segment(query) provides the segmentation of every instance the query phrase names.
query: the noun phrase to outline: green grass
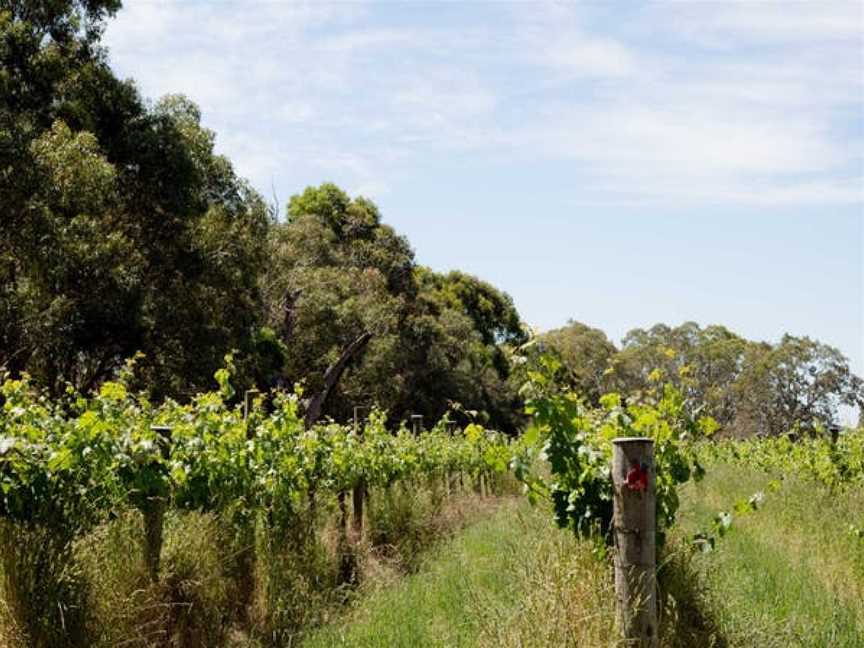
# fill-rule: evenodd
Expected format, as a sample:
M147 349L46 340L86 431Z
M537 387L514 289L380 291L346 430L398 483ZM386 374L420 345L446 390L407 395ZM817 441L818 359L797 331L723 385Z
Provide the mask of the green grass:
M669 551L678 551L665 568L660 581L666 595L662 645L679 647L758 648L859 648L864 645L864 544L848 533L849 523L864 524L864 500L856 493L833 495L814 485L793 479L786 480L779 492L768 493L760 511L736 518L732 528L711 554L688 554L680 538L709 526L714 515L767 486L771 476L718 465L701 484L690 484L682 490L680 525ZM553 527L545 510L535 510L519 500L506 500L499 509L426 555L417 572L358 596L350 610L309 637L302 648L351 647L478 647L619 646L614 621L614 596L609 565L592 557L590 546Z
M594 557L591 544L555 527L546 508L532 508L522 497L460 498L445 507L437 506L432 492L419 487L374 494L369 509L369 542L360 557L363 575L359 589L333 589L331 573L335 567L330 525L321 529L321 566L305 554L292 563L285 556L262 545L259 565L269 579L250 611L250 625L239 626L232 603L237 598L227 553L231 545L217 521L206 515L186 514L169 518L163 560L164 577L158 586L149 584L136 556L141 532L134 514L99 528L74 545L76 573L85 585L90 620L98 631L89 645L153 645L144 634L154 628L171 639L171 645L294 646L313 647L469 647L522 648L623 646L616 629L611 565ZM680 523L661 559L662 645L667 648L787 648L859 648L864 646L864 543L848 532L850 524L864 527L864 499L856 492L833 495L813 484L789 478L777 493L766 489L772 476L727 466L715 466L703 482L683 487ZM687 536L709 526L714 515L759 490L766 490L765 504L755 513L738 517L713 554L693 554L687 548ZM0 598L0 645L27 645L19 636L6 599ZM31 572L17 570L19 580Z
M305 648L320 648L337 646L406 648L420 646L424 648L474 646L614 646L614 599L609 568L591 556L590 547L552 526L547 512L532 509L522 500L506 500L495 512L431 552L415 573L359 599L355 607L340 620L321 629L301 645Z
M713 516L721 510L731 510L735 502L760 490L766 491L766 501L760 511L744 516L737 516L728 534L718 541L716 552L695 557L693 565L708 593L709 603L721 634L729 646L859 648L864 645L864 543L848 534L849 524L864 522L864 500L859 493L833 495L814 484L787 478L778 492L767 492L766 487L772 476L728 466L718 466L711 469L703 483L688 486L682 491L681 532L688 533L708 527Z

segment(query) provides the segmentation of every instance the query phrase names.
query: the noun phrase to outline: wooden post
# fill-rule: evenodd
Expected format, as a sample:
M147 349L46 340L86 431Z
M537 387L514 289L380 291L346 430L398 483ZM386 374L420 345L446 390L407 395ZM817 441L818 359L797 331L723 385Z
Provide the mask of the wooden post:
M613 441L613 461L612 472L614 495L613 530L615 545L614 563L616 596L621 627L628 644L641 648L656 648L658 643L656 572L656 522L655 475L653 440L646 438L618 438Z
M832 447L836 448L838 442L840 430L840 426L835 424L831 424L828 428L830 434Z
M255 435L254 427L250 425L248 420L254 404L254 398L261 392L256 389L246 390L244 394L244 402L243 417L246 424L246 435L249 440L253 439Z
M244 392L244 405L243 416L244 420L248 420L249 414L250 416L252 406L254 403L254 397L261 393L258 389L251 389Z
M423 415L414 414L411 415L412 425L412 430L415 435L420 434L423 429Z
M366 496L366 482L361 478L352 490L352 532L354 545L362 540L363 530L363 517L364 499ZM357 416L358 407L355 407L355 434L361 443L363 439L363 429L359 424Z
M365 483L361 480L354 488L352 492L352 530L354 543L357 543L361 541L363 535L364 507Z
M339 516L337 548L339 559L339 582L343 584L352 582L355 570L354 566L355 564L353 553L347 536L348 520L345 491L339 491L337 495L338 506L340 515Z
M361 412L372 409L368 406L354 406L353 411L353 425L355 434L360 434L361 424Z
M163 541L163 535L164 517L167 503L165 497L153 496L148 499L142 511L144 519L144 557L148 572L152 582L158 581ZM163 459L167 460L170 452L172 428L168 426L154 426L150 428L159 435L160 452Z
M256 521L254 515L251 520L242 526L240 533L240 548L237 556L239 579L239 609L241 617L244 621L249 621L249 610L255 587L255 578L257 566L256 545ZM262 392L257 389L251 389L244 392L244 401L243 416L246 427L246 438L251 441L255 438L256 432L254 425L250 424L249 418L252 412L255 397Z

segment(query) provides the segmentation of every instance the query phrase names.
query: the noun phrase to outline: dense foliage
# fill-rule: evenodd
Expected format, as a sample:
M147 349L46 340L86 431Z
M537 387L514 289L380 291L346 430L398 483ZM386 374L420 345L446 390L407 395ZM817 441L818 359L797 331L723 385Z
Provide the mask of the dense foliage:
M169 96L151 104L140 96L133 82L116 78L99 43L105 22L121 5L117 0L68 0L60 2L0 2L0 315L0 366L17 376L25 372L57 398L69 383L84 393L117 376L127 358L141 351L137 387L146 388L154 400L168 396L184 403L207 388L225 353L236 351L238 387L289 387L306 380L308 392L319 388L324 373L350 342L367 331L373 336L327 401L325 412L346 421L356 406L387 408L395 422L414 412L436 420L456 402L510 433L516 429L509 369L499 346L522 335L520 319L509 297L484 282L459 272L441 276L416 264L408 241L382 222L376 205L363 197L352 198L330 183L291 197L284 222L214 149L215 135L202 126L199 108L183 96Z
M839 432L834 440L827 432L822 436L800 439L793 433L777 437L740 440L724 440L699 446L698 453L703 461L726 463L744 466L782 478L790 476L813 481L832 490L860 488L864 485L864 428L849 428Z
M809 338L786 335L776 344L749 341L721 326L715 325L703 328L690 321L675 328L659 324L647 330L634 329L625 336L620 349L610 342L602 332L577 322L572 322L567 326L544 334L541 339L549 349L557 354L562 364L558 377L593 404L598 405L601 394L610 391L629 394L652 389L651 373L660 370L664 380L674 385L701 414L713 417L720 425L723 436L780 435L795 427L803 434L818 434L818 430L834 424L841 407L860 407L864 402L864 382L851 372L848 360L836 349Z
M200 394L184 405L169 400L155 407L145 396L130 393L123 382L108 382L90 399L71 392L64 401L51 401L26 379L3 382L3 415L0 419L0 514L9 519L51 526L72 534L127 507L144 508L156 497L175 508L218 511L241 524L256 512L265 512L290 526L293 514L310 491L335 492L347 490L361 483L383 486L412 477L462 471L473 475L481 471L504 472L511 458L507 439L475 424L453 434L445 418L431 430L416 435L403 428L394 434L385 427L383 414L375 411L359 430L329 422L306 430L299 415L297 394L276 393L272 412L266 414L260 407L245 421L241 408L225 404L232 390L226 369L219 372L220 391Z
M487 423L513 434L518 426L516 392L509 381L510 367L502 347L525 340L522 323L510 297L485 282L460 272L440 274L416 264L409 243L383 222L376 206L364 197L351 198L336 186L326 183L291 198L287 222L274 225L270 234L270 261L263 274L267 323L284 350L284 363L271 377L286 386L306 378L310 391L320 387L322 374L350 342L365 332L373 334L367 348L338 385L325 411L339 420L349 419L355 406L381 406L397 421L414 412L436 421L455 403L477 412Z
M0 230L0 365L16 373L26 370L56 395L70 382L85 392L107 379L137 350L146 354L140 374L155 395L187 395L206 386L227 348L249 349L260 302L257 283L270 216L264 202L235 173L227 159L214 153L214 134L201 126L199 109L182 97L166 97L152 106L143 100L131 82L117 80L98 44L105 18L120 7L116 0L60 1L56 2L3 2L0 6L0 199L3 226Z
M599 534L602 538L608 535L612 517L613 495L611 468L613 439L623 437L648 437L654 441L656 504L658 541L662 543L667 529L673 525L679 504L677 487L692 478L699 479L705 471L691 450L693 440L712 436L718 425L709 417L693 418L681 392L671 385L661 384L659 371L653 377L654 387L639 395L626 399L614 392L600 396L600 406L593 408L579 395L555 380L562 366L554 356L543 355L533 361L524 390L527 410L532 418L531 426L522 438L513 465L517 477L525 482L530 494L548 494L552 500L555 519L559 526L570 528L580 535ZM552 477L548 481L532 469L539 452L548 462Z
M0 1L0 329L0 366L16 377L25 372L57 398L69 383L83 393L116 378L126 359L141 351L136 388L146 388L154 401L169 397L185 403L207 388L224 355L235 350L237 387L288 388L301 381L312 394L323 384L325 372L357 338L370 334L324 402L324 413L345 422L357 407L387 409L394 425L414 412L434 421L452 409L465 425L471 410L484 423L513 435L525 422L510 350L526 341L525 327L510 297L485 281L458 271L439 273L417 264L408 241L384 222L376 204L326 183L292 196L283 217L235 173L229 160L215 152L215 134L203 127L199 109L183 96L169 96L152 103L141 97L133 82L116 78L99 43L106 21L120 8L119 0ZM796 423L807 431L832 422L838 408L864 402L864 387L838 351L816 341L787 336L777 345L750 342L721 326L661 325L628 333L619 349L598 330L574 322L543 337L560 355L569 385L596 408L603 393L647 391L654 369L732 435L780 434Z

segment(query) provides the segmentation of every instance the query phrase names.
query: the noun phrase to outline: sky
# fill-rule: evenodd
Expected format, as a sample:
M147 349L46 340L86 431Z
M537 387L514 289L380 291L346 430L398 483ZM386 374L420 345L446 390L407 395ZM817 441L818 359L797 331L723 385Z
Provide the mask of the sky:
M418 262L440 271L458 268L480 276L511 294L524 319L541 330L560 326L572 318L603 329L616 342L630 329L665 322L721 323L749 338L777 342L784 332L814 337L841 349L859 375L864 375L864 2L375 2L126 1L104 36L112 65L120 76L134 79L147 98L183 92L201 107L204 125L216 132L217 146L267 199L282 205L306 186L332 181L379 204L384 220L410 239Z

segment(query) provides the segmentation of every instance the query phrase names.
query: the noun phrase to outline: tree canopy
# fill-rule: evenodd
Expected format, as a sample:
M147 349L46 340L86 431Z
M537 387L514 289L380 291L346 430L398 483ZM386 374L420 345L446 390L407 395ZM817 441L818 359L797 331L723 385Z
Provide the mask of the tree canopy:
M186 394L208 385L226 350L249 348L260 314L257 276L263 257L270 217L262 199L235 175L229 160L214 153L214 134L201 127L199 109L184 97L167 97L149 108L132 83L115 78L98 43L104 19L119 7L119 2L82 2L12 2L0 15L0 192L4 225L0 239L0 364L13 371L27 370L52 390L61 391L66 381L85 391L112 374L130 354L143 352L142 377L155 394Z
M409 241L384 222L376 204L327 182L292 196L283 219L235 172L230 161L216 152L215 134L203 126L199 107L181 94L146 102L132 81L116 78L99 43L106 22L120 7L119 0L5 0L0 3L0 355L0 370L16 375L27 372L55 396L69 384L81 391L93 390L137 354L140 385L154 397L184 399L209 386L214 372L232 351L238 388L303 385L307 392L322 395L326 375L339 377L316 402L325 414L341 420L350 419L354 407L383 406L397 422L416 412L434 420L448 411L513 433L522 423L518 379L512 355L529 337L512 299L490 283L459 270L440 272L417 264ZM776 344L749 341L721 326L663 325L629 331L618 349L602 331L573 321L539 338L562 359L562 380L592 402L609 390L638 393L660 378L676 384L694 407L718 420L730 434L778 434L794 427L811 432L833 421L839 407L863 404L862 383L836 349L805 337L786 336Z
M586 399L594 400L603 392L613 390L626 394L648 390L652 383L661 380L675 385L687 398L693 408L719 422L726 434L744 436L756 434L775 435L798 429L805 433L813 433L835 423L841 406L864 406L864 382L851 372L848 361L837 349L809 338L786 335L776 344L750 341L719 325L702 327L691 321L676 327L658 324L649 329L633 329L623 338L620 350L608 341L602 332L572 321L566 327L545 333L542 338L559 356L565 371L564 379Z
M507 383L509 370L502 346L522 341L525 335L512 300L489 284L459 271L443 275L417 265L407 240L383 223L375 203L361 197L351 198L334 184L326 183L291 197L285 221L272 227L267 267L263 279L268 326L275 331L286 349L284 369L278 378L285 384L305 379L307 389L318 390L326 369L354 339L368 331L372 339L341 380L325 412L337 418L349 418L354 407L382 406L397 420L416 413L432 419L440 417L452 403L480 412L506 429L515 430L515 418L508 412L516 395Z

